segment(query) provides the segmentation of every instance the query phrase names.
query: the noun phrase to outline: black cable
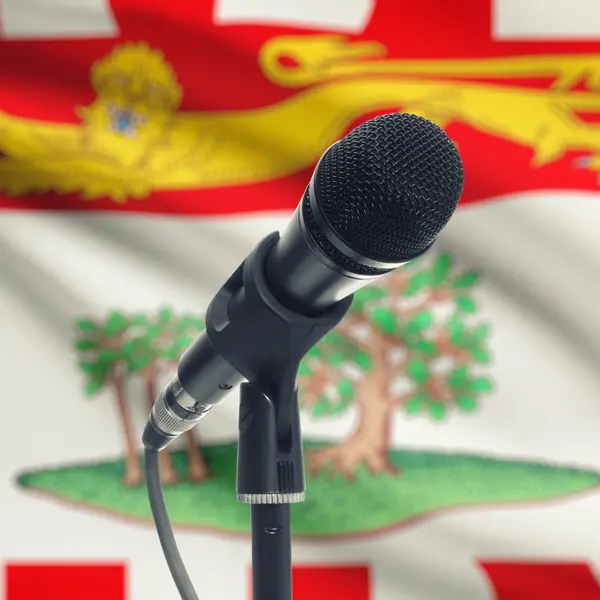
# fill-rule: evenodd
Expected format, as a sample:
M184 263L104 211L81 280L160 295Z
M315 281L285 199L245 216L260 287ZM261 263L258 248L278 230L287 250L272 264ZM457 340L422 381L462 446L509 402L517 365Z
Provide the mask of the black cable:
M149 500L160 543L171 574L182 600L199 600L179 552L172 528L165 502L160 478L159 455L158 451L145 449L145 474Z

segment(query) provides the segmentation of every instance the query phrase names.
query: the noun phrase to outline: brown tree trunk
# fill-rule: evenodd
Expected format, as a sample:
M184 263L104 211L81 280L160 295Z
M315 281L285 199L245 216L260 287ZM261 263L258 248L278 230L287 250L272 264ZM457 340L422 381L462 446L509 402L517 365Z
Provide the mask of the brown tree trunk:
M210 470L207 464L203 453L194 435L193 430L186 431L187 452L188 458L188 480L191 482L200 482L206 479L210 474Z
M398 472L397 468L389 462L389 454L392 418L395 407L389 392L390 376L385 353L385 340L375 335L372 348L373 367L359 385L357 403L359 411L357 427L348 438L339 444L310 452L308 456L308 469L314 474L324 470L331 474L341 473L351 480L360 465L364 465L374 474L385 472Z
M163 485L174 485L178 480L177 472L174 467L173 460L168 448L164 448L159 454L159 464L161 481ZM147 400L150 410L153 408L156 397L156 391L155 380L156 374L154 368L148 368L144 374Z
M111 377L113 386L119 418L121 424L125 446L125 453L124 464L125 462L124 484L129 487L138 486L142 484L144 479L138 456L133 423L127 407L125 392L125 387L123 377L119 374L115 374Z

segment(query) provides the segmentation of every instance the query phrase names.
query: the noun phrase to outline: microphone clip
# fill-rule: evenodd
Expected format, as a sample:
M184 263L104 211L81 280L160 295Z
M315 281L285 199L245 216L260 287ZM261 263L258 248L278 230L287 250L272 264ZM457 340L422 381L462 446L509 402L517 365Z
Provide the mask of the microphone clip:
M206 333L215 351L248 381L241 384L239 415L239 437L237 471L237 501L250 504L286 504L303 501L305 493L304 468L296 377L301 360L310 349L342 320L352 303L352 296L347 297L319 316L309 317L288 309L279 302L270 291L265 276L266 257L280 237L277 231L263 239L223 286L209 306L206 317Z

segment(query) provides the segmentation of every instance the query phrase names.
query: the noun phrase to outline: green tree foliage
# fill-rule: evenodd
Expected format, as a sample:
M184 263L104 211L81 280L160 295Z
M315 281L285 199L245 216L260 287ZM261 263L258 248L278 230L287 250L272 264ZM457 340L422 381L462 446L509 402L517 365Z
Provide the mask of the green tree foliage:
M152 314L140 313L129 315L114 310L103 321L88 318L79 320L77 324L77 337L75 345L79 360L79 367L86 376L85 395L92 395L100 391L105 385L110 374L121 368L128 374L140 373L151 367L159 369L165 364L170 366L177 362L183 352L204 328L203 318L193 314L177 314L170 308L164 307Z
M130 318L130 325L129 336L125 344L125 349L128 359L128 369L131 374L153 367L160 371L166 367L170 367L177 362L184 351L204 328L204 320L199 316L187 313L179 314L169 307L162 307L152 314L137 313Z
M105 320L87 318L79 320L76 325L77 337L75 341L75 348L78 355L79 366L86 379L84 391L87 396L91 396L101 391L106 385L110 377L120 365L127 367L128 359L126 350L124 346L124 337L129 327L130 321L124 314L115 311L110 313Z
M357 292L350 313L339 327L323 339L306 357L301 367L300 378L304 393L301 397L314 416L332 415L342 412L361 399L368 411L369 398L360 398L361 386L373 365L375 348L384 346L386 351L386 370L392 383L402 380L404 392L397 405L411 415L426 415L435 420L443 420L452 409L469 412L476 409L481 398L492 390L492 379L477 371L492 360L487 346L491 325L479 321L476 314L478 306L474 291L480 277L474 271L457 271L449 254L442 254L432 258L426 257L413 262L389 276ZM395 361L389 357L394 351L402 357ZM393 384L386 393L393 395ZM381 378L381 368L376 375Z

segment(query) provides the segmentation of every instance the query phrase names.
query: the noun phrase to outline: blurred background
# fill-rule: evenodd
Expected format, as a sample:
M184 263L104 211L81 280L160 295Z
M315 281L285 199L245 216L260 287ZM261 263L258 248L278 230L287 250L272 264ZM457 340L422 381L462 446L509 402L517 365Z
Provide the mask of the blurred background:
M295 600L591 600L600 598L600 457L597 432L600 425L600 197L600 6L595 0L219 0L200 2L137 0L0 0L0 367L3 409L0 466L0 558L5 600L134 600L177 597L150 518L141 464L141 431L157 392L173 374L180 354L204 328L204 311L216 291L262 237L286 226L323 151L357 124L376 115L397 111L419 114L439 124L457 144L465 165L465 189L459 210L429 254L357 294L350 315L307 356L299 373L307 470L307 501L293 507ZM161 468L168 508L199 596L220 600L250 597L249 509L235 501L237 393L233 394L163 456Z

